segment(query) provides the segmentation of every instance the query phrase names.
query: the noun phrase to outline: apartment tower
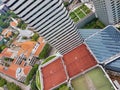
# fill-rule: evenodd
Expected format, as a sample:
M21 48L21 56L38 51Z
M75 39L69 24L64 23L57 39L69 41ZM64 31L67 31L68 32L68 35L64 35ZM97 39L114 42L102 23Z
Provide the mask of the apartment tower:
M93 0L93 1L96 11L97 17L106 25L110 25L108 24L113 25L120 23L120 0Z
M35 31L39 33L39 35L44 37L46 41L54 47L62 54L64 54L70 51L74 48L80 45L83 41L83 40L79 34L73 22L69 17L69 15L66 9L62 3L62 0L2 0L11 10L23 20L31 27L33 27Z

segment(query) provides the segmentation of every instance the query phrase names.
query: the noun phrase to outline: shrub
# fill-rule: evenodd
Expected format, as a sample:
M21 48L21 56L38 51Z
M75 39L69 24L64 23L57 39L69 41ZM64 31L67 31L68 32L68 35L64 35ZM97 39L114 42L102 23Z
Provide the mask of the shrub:
M21 88L15 84L13 83L7 83L7 86L8 90L21 90Z
M40 65L37 64L36 63L30 71L25 81L25 84L28 85L30 81L31 81L33 77L36 73L37 69L38 71L38 66Z
M7 84L7 81L4 79L0 77L0 87L2 87Z
M25 30L27 26L26 22L25 24L24 21L21 20L18 24L18 26L17 27L23 30Z
M32 37L33 42L34 41L37 41L39 37L39 36L36 32Z
M39 55L39 59L45 59L48 55L51 49L50 45L47 43L44 47L42 51Z

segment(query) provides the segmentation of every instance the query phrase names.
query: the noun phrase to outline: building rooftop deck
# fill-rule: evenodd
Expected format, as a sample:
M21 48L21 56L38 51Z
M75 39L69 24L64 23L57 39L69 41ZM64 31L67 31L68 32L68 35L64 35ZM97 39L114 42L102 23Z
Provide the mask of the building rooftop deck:
M69 77L72 77L88 69L89 68L90 68L96 65L97 63L93 56L91 55L87 48L85 44L83 44L81 45L68 53L63 56L63 59L65 63L68 73Z
M71 81L72 85L75 90L115 90L115 87L114 89L113 85L108 78L104 72L100 67L97 67L95 68L76 78Z
M62 62L60 57L59 59L58 59L44 67L42 67L41 72L42 70L43 78L44 90L48 90L66 81L67 79L66 73L64 69L63 63Z

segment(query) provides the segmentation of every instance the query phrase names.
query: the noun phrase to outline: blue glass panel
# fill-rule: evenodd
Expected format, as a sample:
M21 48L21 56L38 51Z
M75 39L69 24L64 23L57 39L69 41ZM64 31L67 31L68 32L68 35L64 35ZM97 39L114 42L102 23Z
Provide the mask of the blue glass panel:
M95 34L91 37L85 40L87 44L94 54L99 61L102 62L106 60L114 55L117 55L115 54L120 53L120 32L118 31L117 30L117 29L112 26L110 26L101 31Z
M88 37L97 32L101 30L102 29L79 29L79 33L81 34L84 39L88 38Z
M117 59L110 63L105 66L105 68L115 71L120 72L120 58Z

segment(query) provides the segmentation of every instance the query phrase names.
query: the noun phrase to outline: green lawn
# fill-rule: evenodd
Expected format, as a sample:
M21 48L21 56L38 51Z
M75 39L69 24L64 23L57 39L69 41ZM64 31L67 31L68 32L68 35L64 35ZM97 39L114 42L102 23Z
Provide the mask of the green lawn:
M56 89L53 90L70 90L70 88L65 84L64 84L60 86Z
M101 68L98 67L90 71L83 75L82 75L79 77L73 80L72 81L72 85L75 90L93 90L91 89L100 90L115 90L110 82L105 75Z
M88 14L92 11L85 5L80 6L80 8L87 14Z
M70 16L71 18L74 22L78 22L79 20L83 18L92 11L87 7L88 6L82 5L81 6L74 10L75 11L70 12Z
M36 73L36 85L39 90L41 90L41 86L40 79L40 72L38 70Z
M95 18L96 19L94 19L84 26L83 29L103 29L105 26L101 21Z
M57 56L51 56L47 58L43 61L42 65L56 57Z
M79 17L80 18L84 18L86 16L81 10L78 15Z

